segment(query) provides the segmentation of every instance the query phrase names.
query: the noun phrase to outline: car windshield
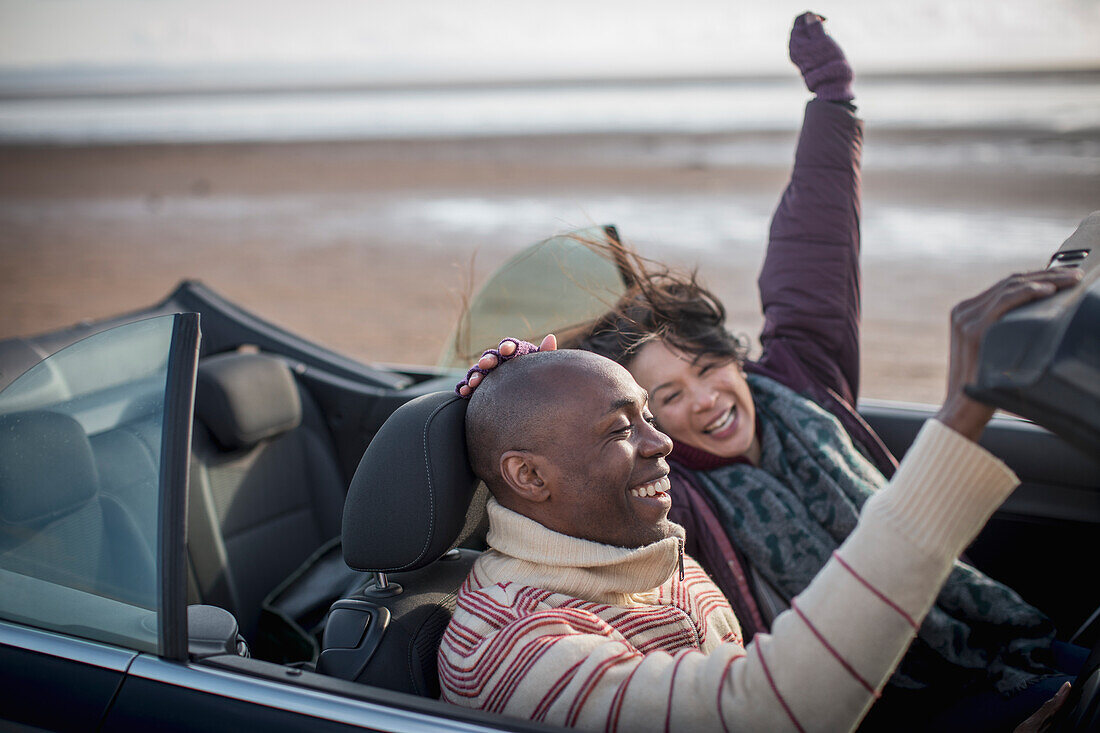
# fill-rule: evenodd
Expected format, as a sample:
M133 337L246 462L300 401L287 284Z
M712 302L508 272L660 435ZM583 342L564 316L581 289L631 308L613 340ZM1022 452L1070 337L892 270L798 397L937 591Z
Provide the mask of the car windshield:
M0 393L0 586L0 618L146 651L157 651L157 516L166 380L174 317L164 316L127 324L92 335L52 355L28 370Z
M537 341L546 333L597 318L609 309L626 290L615 263L586 244L605 241L609 235L599 226L569 235L550 238L520 252L495 271L466 309L456 330L448 340L439 364L443 367L466 368L484 349L506 334Z

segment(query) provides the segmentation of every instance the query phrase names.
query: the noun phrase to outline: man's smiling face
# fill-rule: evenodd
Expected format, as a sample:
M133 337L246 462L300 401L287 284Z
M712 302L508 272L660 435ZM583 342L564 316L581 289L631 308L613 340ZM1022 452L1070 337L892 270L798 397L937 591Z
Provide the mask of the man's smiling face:
M567 366L567 389L556 390L559 396L552 404L553 417L551 438L540 451L546 459L543 475L549 490L549 499L542 505L538 520L555 531L615 546L638 547L672 536L672 524L666 519L671 505L666 457L673 447L669 437L654 427L645 392L625 369L598 356L601 362Z

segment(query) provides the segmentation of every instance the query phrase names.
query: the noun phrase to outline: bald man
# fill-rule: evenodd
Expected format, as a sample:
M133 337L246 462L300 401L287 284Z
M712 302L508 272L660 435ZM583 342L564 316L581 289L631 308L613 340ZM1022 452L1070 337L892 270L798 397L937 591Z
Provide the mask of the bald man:
M590 730L851 730L859 723L905 651L958 555L1018 482L1006 466L975 444L993 410L966 397L961 386L973 380L981 334L1005 309L1077 282L1066 275L1038 275L999 285L955 309L948 397L936 418L926 423L891 482L866 502L858 526L813 581L774 622L771 634L760 634L743 646L738 623L723 595L683 549L682 529L667 520L669 438L654 427L645 392L621 366L588 352L539 352L506 362L484 377L469 401L466 428L471 464L490 489L488 545L459 593L456 611L440 646L439 667L443 699L460 705Z
M474 470L485 482L501 506L521 513L551 530L619 547L638 547L683 534L681 529L666 519L671 502L665 457L671 450L671 439L654 428L646 404L647 396L622 367L588 351L551 351L514 360L485 381L468 406L466 422L469 453ZM596 406L603 408L599 414L590 411Z

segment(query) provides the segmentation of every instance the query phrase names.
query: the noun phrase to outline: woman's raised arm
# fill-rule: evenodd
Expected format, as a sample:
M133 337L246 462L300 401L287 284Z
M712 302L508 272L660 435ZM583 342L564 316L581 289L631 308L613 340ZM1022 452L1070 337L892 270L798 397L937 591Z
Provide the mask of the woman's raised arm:
M860 169L863 127L850 103L852 70L837 43L824 32L820 17L809 12L795 20L790 42L790 55L817 98L807 105L791 178L773 217L766 259L758 281L765 322L761 336L764 352L759 362L764 367L781 352L795 355L812 373L816 381L854 404L859 389L860 247Z

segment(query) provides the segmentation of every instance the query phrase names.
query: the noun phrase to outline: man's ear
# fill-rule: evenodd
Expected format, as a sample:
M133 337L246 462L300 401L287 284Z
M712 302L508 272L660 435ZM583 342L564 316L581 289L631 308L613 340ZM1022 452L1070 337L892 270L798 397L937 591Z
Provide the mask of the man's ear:
M549 488L546 483L545 468L545 462L542 457L525 450L509 450L502 454L500 460L500 470L502 477L512 491L525 501L538 503L545 501L549 498Z

